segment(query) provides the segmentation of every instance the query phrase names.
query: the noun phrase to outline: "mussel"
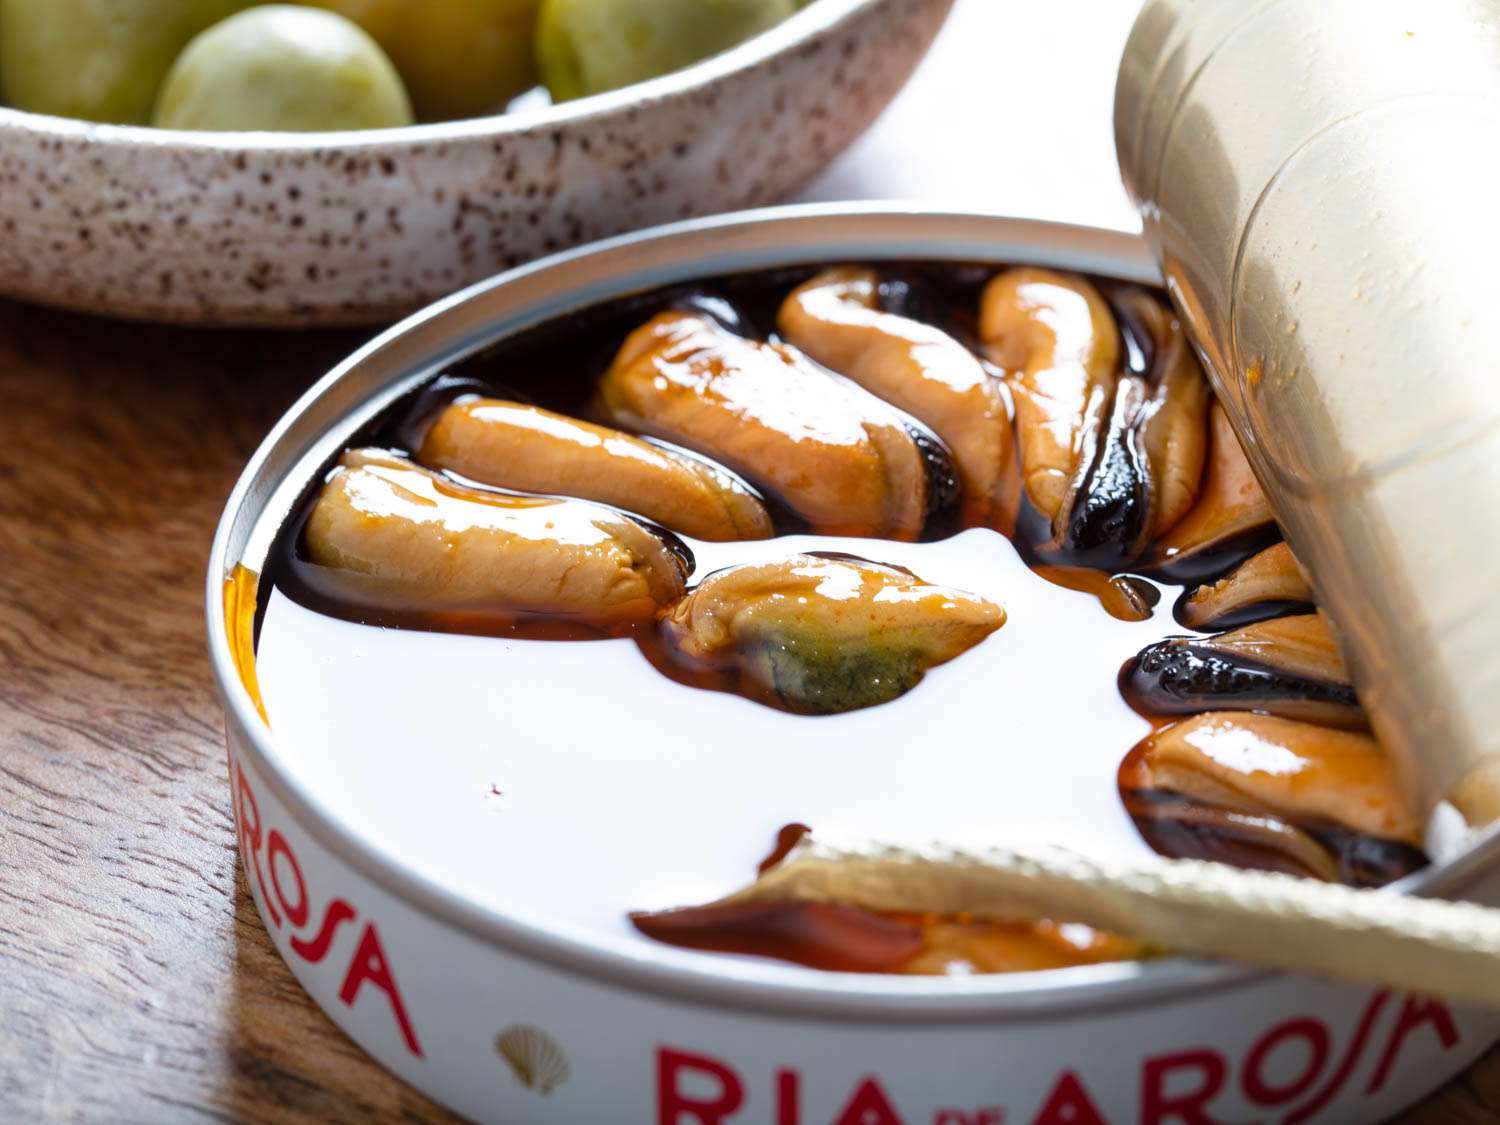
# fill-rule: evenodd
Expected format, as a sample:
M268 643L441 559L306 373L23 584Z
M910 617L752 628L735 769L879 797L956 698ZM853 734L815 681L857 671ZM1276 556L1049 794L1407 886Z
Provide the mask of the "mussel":
M1221 405L1215 402L1209 412L1209 451L1202 487L1195 504L1167 534L1155 542L1140 561L1141 565L1176 582L1199 582L1220 574L1280 539L1271 509Z
M728 676L728 687L753 699L802 714L834 714L888 702L913 688L930 668L960 655L1000 627L1006 614L998 605L964 592L927 583L902 569L848 557L806 554L767 564L734 567L711 575L661 619L659 630L670 660L689 669L714 669Z
M1159 729L1132 750L1119 771L1121 794L1144 839L1157 851L1167 856L1209 859L1363 886L1382 885L1424 865L1420 822L1390 762L1370 736L1262 714L1225 712L1195 716Z
M1313 593L1295 557L1286 543L1276 543L1248 559L1224 578L1184 591L1175 609L1177 619L1186 627L1200 630L1228 628L1251 623L1271 617L1310 611L1314 603Z
M829 971L895 973L923 950L919 926L906 919L894 919L852 908L818 903L754 903L693 907L632 914L630 920L646 936L667 944L707 951L765 956Z
M825 270L794 290L782 303L777 320L779 331L790 343L822 365L845 376L928 425L950 450L963 487L962 518L966 524L1008 528L1014 517L1016 494L1009 409L998 381L964 345L934 325L882 309L880 276L873 270L852 265Z
M1186 714L1212 710L1252 710L1354 730L1368 729L1368 717L1359 702L1326 619L1318 613L1267 620L1207 638L1173 637L1149 646L1125 664L1120 675L1120 690L1128 702L1143 714L1155 716Z
M1150 481L1139 422L1149 398L1144 381L1128 376L1116 381L1106 411L1086 433L1083 451L1063 522L1054 528L1054 548L1062 550L1064 557L1098 564L1123 565L1134 559L1150 533Z
M1132 422L1140 431L1139 441L1149 469L1150 484L1149 513L1150 535L1159 538L1179 522L1197 498L1207 454L1208 439L1207 416L1212 393L1180 322L1160 300L1138 287L1124 287L1113 294L1123 320L1152 344L1146 370L1147 393L1140 413Z
M818 532L834 535L916 539L923 530L935 490L929 475L929 455L892 407L815 366L794 348L743 338L703 313L675 308L659 314L628 337L598 386L597 411L610 423L679 444L722 463L780 501Z
M302 532L303 578L333 600L369 610L374 621L383 612L414 618L432 628L487 633L517 620L544 618L572 622L596 631L626 628L648 622L684 592L687 564L661 537L626 515L588 501L498 494L458 483L379 449L347 451L313 503Z
M1002 272L987 285L981 298L979 332L987 357L1002 369L1014 395L1018 444L1025 497L1059 537L1064 534L1081 476L1095 459L1118 381L1120 337L1108 305L1092 284L1079 276L1023 266ZM1144 508L1144 482L1138 479L1119 479L1116 509Z
M1078 924L1061 924L1048 920L1011 923L978 922L969 918L882 914L825 904L794 902L709 905L631 914L631 922L650 938L687 948L764 956L834 971L938 975L1030 971L1141 957L1150 952L1139 943ZM761 874L775 866L810 829L795 822L780 828L773 851L758 867Z
M1026 923L989 923L953 918L882 914L819 903L791 903L718 905L633 914L630 920L644 935L671 945L714 952L759 955L830 971L938 975L1034 971L1140 957L1149 952L1138 943L1081 925L1041 921Z
M1085 278L1035 269L1011 269L993 279L981 298L980 333L991 359L1005 369L1014 396L1026 496L1046 523L1050 540L1037 546L1054 561L1116 567L1131 563L1150 540L1180 522L1198 493L1208 442L1206 420L1210 391L1179 323L1157 299L1142 289L1126 286L1113 291L1126 331L1122 338L1106 301Z
M538 493L555 493L599 501L635 512L680 533L709 541L764 539L774 534L770 515L749 488L728 471L696 456L660 447L624 433L525 404L488 398L464 397L443 409L428 427L417 458L424 464L496 486Z

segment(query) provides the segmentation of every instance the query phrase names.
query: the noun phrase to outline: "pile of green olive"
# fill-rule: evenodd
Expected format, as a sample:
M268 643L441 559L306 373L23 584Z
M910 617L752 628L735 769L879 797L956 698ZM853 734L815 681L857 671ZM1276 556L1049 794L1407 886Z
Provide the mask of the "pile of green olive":
M389 127L502 112L515 98L541 85L555 102L615 89L690 65L779 23L810 0L301 0L297 3L258 4L245 0L0 0L0 102L19 109L88 120L184 129L317 131Z

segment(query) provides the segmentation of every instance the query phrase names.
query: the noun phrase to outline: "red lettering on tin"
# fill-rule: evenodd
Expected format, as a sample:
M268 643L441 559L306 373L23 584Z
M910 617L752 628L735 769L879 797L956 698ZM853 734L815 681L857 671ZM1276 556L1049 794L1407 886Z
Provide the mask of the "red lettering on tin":
M327 956L338 928L343 922L353 920L356 916L354 909L342 899L336 897L329 904L325 912L318 932L310 943L292 935L289 943L294 952L310 963L319 963Z
M367 923L339 994L346 1006L352 1006L362 985L368 982L385 994L410 1052L417 1057L422 1057L423 1053L419 1045L373 923Z
M1067 1070L1062 1073L1033 1120L1032 1125L1106 1125L1105 1120L1081 1081L1073 1071Z
M261 897L274 924L279 930L281 918L272 900L266 880L262 872L260 854L262 828L257 802L242 770L236 761L238 800L242 856L247 868L247 874L253 873L261 893Z
M776 1099L776 1125L800 1125L800 1077L797 1071L787 1068L777 1069L775 1077Z
M1140 1115L1141 1125L1149 1125L1175 1119L1186 1125L1219 1125L1204 1108L1219 1092L1224 1084L1228 1067L1222 1054L1209 1048L1184 1051L1149 1059L1143 1064ZM1171 1076L1185 1072L1196 1071L1200 1077L1195 1087L1185 1090L1167 1091Z
M274 827L265 837L265 863L271 871L268 883L262 865L262 822L257 801L239 760L234 759L230 782L236 793L235 806L239 822L239 843L248 878L257 882L266 913L278 930L283 922L277 903L297 930L305 927L311 913L312 897L301 866L289 841ZM424 1056L373 922L367 922L340 989L340 999L350 1007L366 981L385 994L408 1050L416 1057ZM343 923L357 919L357 911L340 897L328 902L317 934L309 942L294 934L289 939L290 950L313 965L325 960ZM284 868L295 881L296 899L290 902L281 877Z
M1376 1020L1389 998L1389 993L1382 991L1373 995L1360 1018L1354 1036L1341 1061L1337 1072L1315 1097L1287 1116L1285 1125L1297 1125L1314 1117L1342 1090L1362 1054Z
M678 1125L685 1120L695 1121L700 1125L722 1125L725 1119L739 1110L744 1100L744 1088L738 1076L724 1064L711 1058L665 1047L657 1047L658 1125ZM693 1075L700 1083L706 1080L716 1085L712 1093L690 1096L682 1087L683 1081Z
M1317 1019L1304 1017L1286 1021L1271 1028L1254 1043L1247 1057L1241 1079L1242 1089L1252 1102L1267 1107L1278 1107L1294 1101L1308 1090L1323 1071L1331 1051L1331 1034L1326 1025ZM1272 1083L1265 1075L1268 1058L1281 1046L1299 1041L1306 1043L1306 1061L1301 1071L1293 1078L1278 1085Z
M1389 1077L1398 1053L1409 1037L1417 1028L1425 1024L1431 1024L1442 1048L1447 1052L1459 1043L1460 1036L1447 1005L1437 1000L1407 996L1392 1028L1390 1036L1375 1072L1366 1090L1366 1094L1374 1094L1382 1088Z
M309 905L306 884L300 866L283 835L276 829L272 829L267 838L267 865L270 872L271 884L278 902L293 926L300 929L308 921ZM295 906L288 902L278 874L277 858L283 856L296 881L297 899Z
M833 1125L904 1125L903 1121L891 1104L878 1079L873 1076L867 1076L863 1080L835 1121Z

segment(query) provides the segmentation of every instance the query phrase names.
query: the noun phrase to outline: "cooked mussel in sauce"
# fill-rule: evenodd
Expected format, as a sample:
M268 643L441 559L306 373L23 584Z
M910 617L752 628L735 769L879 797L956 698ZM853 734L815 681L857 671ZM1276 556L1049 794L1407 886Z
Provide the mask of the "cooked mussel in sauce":
M881 276L869 268L846 266L822 272L792 291L780 307L777 320L779 331L793 345L819 363L843 375L927 424L950 450L963 488L963 519L966 524L1007 529L1014 519L1016 483L1012 451L1010 410L1000 383L972 351L940 328L881 308Z
M660 620L668 659L691 678L721 673L742 693L805 715L839 713L886 702L910 691L929 669L957 657L1004 624L1002 607L965 592L926 583L906 570L848 557L802 555L774 563L736 567L710 575Z
M634 511L677 532L709 542L770 538L774 530L770 516L757 496L737 477L710 461L532 405L468 395L444 408L429 426L417 457L423 464L456 473L482 483L534 493L561 494L599 501Z
M1283 615L1307 613L1314 605L1314 594L1288 544L1278 543L1252 556L1224 577L1185 591L1176 608L1177 619L1186 627L1196 629L1222 629Z
M1157 637L1119 670L1120 694L1156 727L1120 765L1120 796L1144 840L1157 851L1364 885L1383 884L1424 864L1421 830L1351 684L1337 642L1178 320L1159 292L1026 265L1002 269L854 263L623 298L560 332L467 365L495 382L429 383L398 422L375 422L312 490L283 534L276 588L363 621L436 630L565 638L629 634L655 668L683 684L736 693L793 715L834 715L888 703L1001 628L1007 613L992 599L928 581L879 557L878 544L849 545L859 556L797 548L730 559L722 546L794 533L911 542L984 527L1012 538L1021 559L1050 582L1088 593L1122 621L1153 620L1164 583L1186 586L1174 609L1186 635ZM642 933L684 947L757 954L844 971L939 973L1015 971L1147 955L1148 951L1101 932L1045 921L1009 926L796 904L667 910L632 916ZM718 560L696 574L695 552Z
M1207 461L1201 489L1194 505L1142 558L1140 563L1172 581L1198 583L1220 574L1279 539L1272 511L1222 407L1214 402L1209 412Z
M1166 855L1212 859L1358 885L1382 885L1423 865L1421 826L1396 777L1392 764L1371 736L1258 713L1224 712L1198 715L1159 729L1136 747L1121 766L1120 785L1126 805L1149 844Z
M686 570L682 557L654 532L628 516L588 501L499 494L464 485L378 449L347 451L313 502L302 534L307 576L335 596L368 610L430 615L450 629L488 631L485 624L545 616L607 630L647 622L684 593Z
M1108 305L1092 283L1077 275L1025 267L1004 271L987 285L981 298L978 329L987 357L1001 369L1015 399L1017 437L1025 497L1060 539L1065 536L1082 480L1102 454L1106 462L1102 472L1119 476L1113 483L1115 512L1103 518L1125 522L1132 537L1144 530L1144 488L1130 466L1114 463L1132 451L1101 451L1119 380L1120 334Z
M654 317L628 337L598 385L597 410L610 423L673 442L720 461L786 505L810 526L830 535L916 539L925 527L931 490L924 450L897 413L879 399L830 376L792 347L744 338L706 314L688 310L668 310Z
M1148 716L1163 716L1214 710L1253 710L1350 729L1366 729L1369 723L1354 691L1327 620L1317 613L1273 619L1204 638L1174 637L1149 646L1126 664L1119 679L1122 693L1135 709Z
M1146 461L1150 491L1148 520L1151 536L1160 538L1180 521L1196 499L1207 455L1208 437L1206 423L1211 391L1179 321L1160 300L1136 286L1120 289L1113 295L1124 322L1150 341L1149 358L1143 373L1128 376L1144 384L1139 394L1141 405L1131 424L1139 429L1140 450Z
M1147 842L1164 855L1210 859L1362 885L1380 885L1425 865L1421 830L1388 758L1368 731L1368 720L1350 683L1333 629L1321 612L1273 618L1207 637L1178 637L1148 646L1121 670L1120 689L1133 708L1155 719L1189 716L1160 727L1128 755L1119 776L1122 798Z
M1111 286L1108 300L1093 284L1079 276L1025 268L1005 271L989 283L980 300L979 333L989 358L1002 370L1013 395L1025 495L1036 518L1035 549L1050 561L1120 567L1131 563L1182 520L1197 499L1208 453L1209 388L1179 322L1156 297L1136 286Z

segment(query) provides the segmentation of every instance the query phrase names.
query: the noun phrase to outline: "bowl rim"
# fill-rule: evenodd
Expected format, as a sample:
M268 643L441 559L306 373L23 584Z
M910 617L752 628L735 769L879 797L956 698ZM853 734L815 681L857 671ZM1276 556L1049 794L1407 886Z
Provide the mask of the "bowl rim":
M868 9L889 4L894 0L815 0L778 24L722 52L675 71L610 91L532 109L388 128L315 132L179 130L144 125L107 123L27 111L0 104L0 136L10 133L61 141L79 141L103 146L215 153L294 154L333 149L365 151L492 139L572 126L673 100L713 87L739 73L748 72L839 28Z
M342 423L380 408L429 372L508 334L492 327L506 314L465 315L488 296L554 274L629 254L695 240L734 246L727 261L685 256L675 264L682 278L738 268L827 260L838 249L803 241L819 228L843 222L868 243L894 242L897 230L907 246L935 247L934 259L963 260L952 248L983 238L971 260L1004 261L990 246L1001 241L1023 254L1054 246L1077 260L1070 268L1159 281L1159 273L1138 235L1084 226L896 203L832 204L772 207L673 223L588 244L505 272L434 303L379 334L317 380L280 418L248 462L226 504L215 537L206 574L207 640L214 678L226 712L231 740L301 827L375 885L414 909L482 943L599 981L703 1003L817 1016L918 1022L1023 1019L1088 1012L1255 986L1279 975L1265 970L1180 957L1098 964L1044 971L959 977L903 977L823 972L780 963L722 958L664 945L576 935L468 899L370 843L288 772L235 669L224 617L223 584L278 492L303 483L296 470L339 436ZM1500 854L1500 832L1455 858L1429 867L1386 888L1390 893L1453 894L1487 874ZM432 361L418 372L379 383L375 394L357 393L342 414L337 409L340 383L375 361L411 366L419 356ZM577 291L572 309L653 285L629 287L609 275L597 287ZM275 482L260 479L283 446L301 444ZM468 334L451 353L436 354L422 335ZM335 420L298 430L299 421L316 405L336 414ZM562 314L535 304L522 307L534 323ZM415 334L418 346L401 351Z

